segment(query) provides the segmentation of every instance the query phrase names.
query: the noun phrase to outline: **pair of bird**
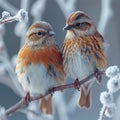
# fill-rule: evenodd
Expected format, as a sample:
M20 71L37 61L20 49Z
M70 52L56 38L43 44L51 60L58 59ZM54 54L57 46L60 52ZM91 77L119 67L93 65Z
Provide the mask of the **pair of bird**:
M66 27L65 25L64 30L68 30L67 31L64 42L63 41L62 54L60 52L56 44L54 37L54 32L52 27L49 23L41 21L35 23L31 25L26 34L25 41L24 45L23 46L20 50L18 54L16 67L16 71L18 79L22 86L25 91L29 92L33 95L38 94L45 94L48 90L54 86L60 85L64 84L65 75L70 77L74 80L79 80L79 81L85 78L97 70L104 70L106 66L106 60L105 55L103 51L104 47L104 40L100 33L97 30L93 22L89 16L85 13L81 11L76 11L71 14L68 18L66 22ZM83 84L80 88L80 98L78 103L80 107L84 107L88 108L90 107L90 103L91 89L92 85L95 80L95 78L94 78ZM53 96L49 95L48 96L41 99L41 111L50 114L52 113L52 97Z

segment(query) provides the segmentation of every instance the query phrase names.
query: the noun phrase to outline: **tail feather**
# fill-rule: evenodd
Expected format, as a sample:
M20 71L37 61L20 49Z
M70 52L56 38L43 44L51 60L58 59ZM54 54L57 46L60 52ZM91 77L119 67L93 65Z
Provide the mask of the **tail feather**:
M79 102L78 103L80 108L86 107L84 108L90 108L91 104L91 90L90 88L88 92L86 96L82 87L81 87L80 91L80 95Z
M48 98L43 98L41 99L40 110L44 113L48 114L52 114L53 113L52 104L52 96L50 95L49 94Z

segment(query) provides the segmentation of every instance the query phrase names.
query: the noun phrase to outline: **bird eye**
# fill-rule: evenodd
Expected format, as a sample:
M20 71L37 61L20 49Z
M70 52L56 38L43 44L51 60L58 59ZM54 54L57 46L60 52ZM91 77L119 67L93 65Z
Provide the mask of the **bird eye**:
M79 27L81 26L81 23L77 23L76 26Z
M36 34L41 35L42 33L40 31Z

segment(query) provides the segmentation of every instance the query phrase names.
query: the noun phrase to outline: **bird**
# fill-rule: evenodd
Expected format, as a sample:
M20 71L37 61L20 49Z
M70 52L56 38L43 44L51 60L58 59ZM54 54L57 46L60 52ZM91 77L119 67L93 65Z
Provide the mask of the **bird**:
M42 21L37 21L31 25L28 30L25 36L25 39L24 44L19 51L18 54L16 62L16 72L18 80L21 85L26 93L31 93L29 94L33 96L35 95L42 94L42 95L46 94L48 90L55 86L62 85L64 84L64 80L65 74L63 68L63 62L62 55L56 43L54 36L55 32L54 32L52 27L48 22ZM48 96L42 98L40 104L40 108L42 112L47 114L51 114L53 113L52 104L52 95L48 95Z
M65 27L62 29L67 31L66 32L66 33L64 41L62 47L63 62L64 70L66 74L66 76L71 78L77 83L82 80L86 78L88 76L93 73L95 73L95 77L86 82L80 86L79 91L80 89L80 94L78 102L79 107L81 108L85 108L87 109L91 107L91 89L93 84L95 80L99 82L101 81L100 71L105 70L106 66L106 56L104 50L104 39L102 35L97 31L97 29L92 20L85 12L81 11L76 11L72 13L71 14L68 18L67 18Z

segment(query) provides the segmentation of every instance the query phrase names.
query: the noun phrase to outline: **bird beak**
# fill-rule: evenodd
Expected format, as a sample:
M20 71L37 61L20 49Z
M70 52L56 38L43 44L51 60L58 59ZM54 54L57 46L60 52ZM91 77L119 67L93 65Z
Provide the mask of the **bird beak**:
M55 32L51 31L49 31L48 34L50 36L54 36L55 34Z
M71 25L67 25L62 29L65 30L70 30L71 29Z

